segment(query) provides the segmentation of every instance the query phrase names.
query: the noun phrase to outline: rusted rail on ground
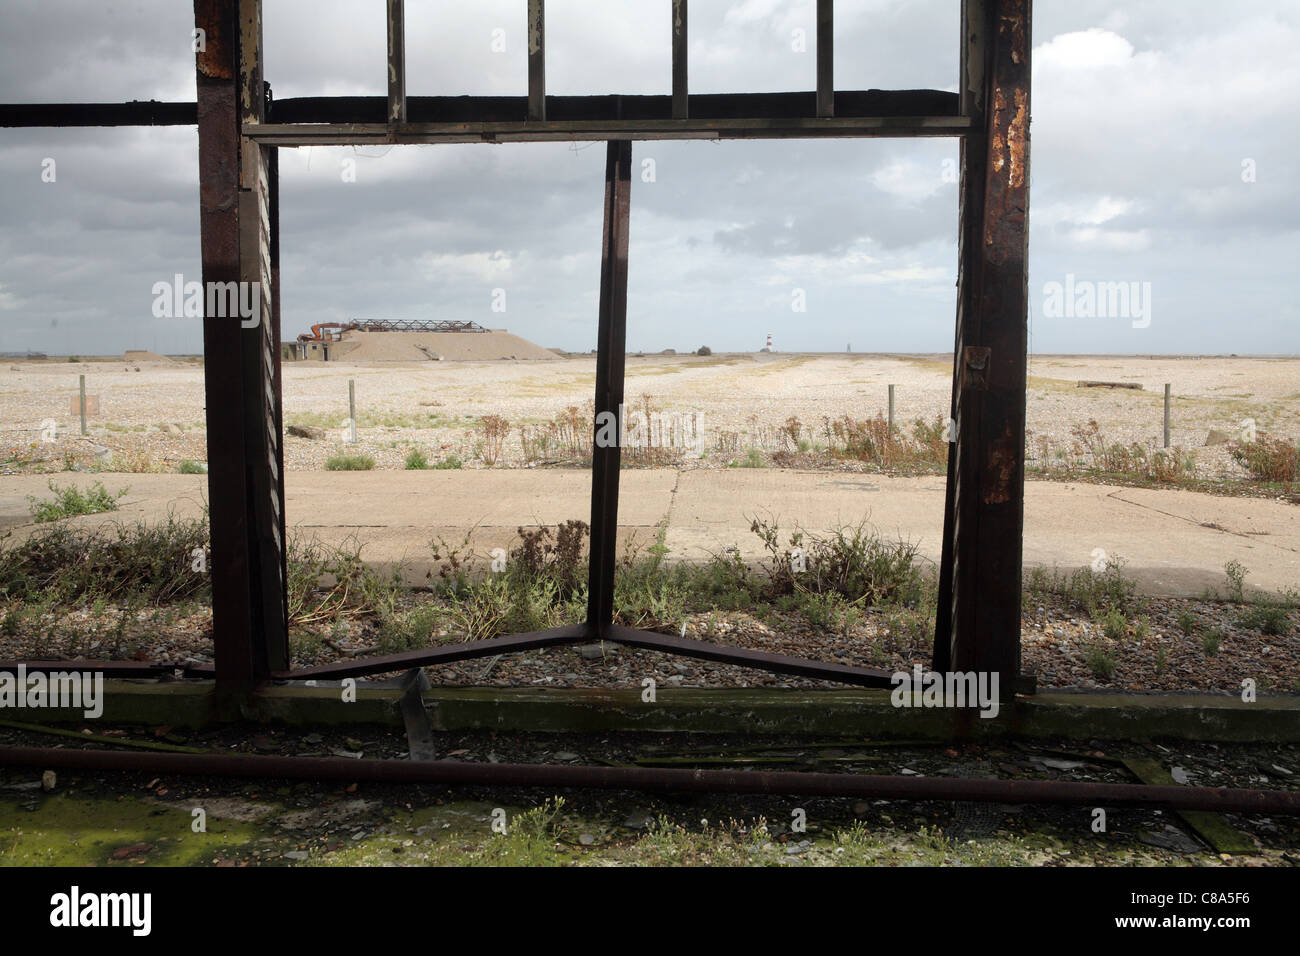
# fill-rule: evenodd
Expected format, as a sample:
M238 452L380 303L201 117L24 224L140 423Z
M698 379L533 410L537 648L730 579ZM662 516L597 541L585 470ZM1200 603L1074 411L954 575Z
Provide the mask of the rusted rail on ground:
M776 771L737 771L406 760L358 760L346 758L150 753L0 746L0 766L72 770L192 774L230 777L285 778L457 786L540 787L642 791L758 794L1093 806L1283 814L1300 814L1300 792L1292 791L1054 781L1029 781Z

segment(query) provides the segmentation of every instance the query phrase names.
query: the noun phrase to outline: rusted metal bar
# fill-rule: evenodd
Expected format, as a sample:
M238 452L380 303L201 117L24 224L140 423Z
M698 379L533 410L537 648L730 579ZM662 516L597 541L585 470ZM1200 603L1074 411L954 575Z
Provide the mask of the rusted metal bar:
M688 69L688 0L671 0L672 4L671 18L672 40L672 90L671 99L672 119L687 119L689 114Z
M685 119L674 112L672 95L553 95L546 97L548 116L543 128L563 130L570 123L601 123L624 133L636 131L634 126L618 127L620 122L662 121L667 129L698 129L702 120L752 123L755 130L762 128L757 120L817 120L815 92L773 92L761 93L692 94L689 98L689 125L669 125L665 121ZM836 124L819 123L808 126L814 136L817 130L852 129L855 120L861 125L891 120L899 130L925 122L947 135L957 135L963 128L958 94L937 90L842 90L835 93ZM0 127L56 127L142 125L196 125L198 105L188 102L133 101L125 103L98 103L0 104ZM475 131L493 131L493 124L521 124L530 117L527 96L406 96L407 116L411 122L451 132L469 123ZM276 101L276 123L295 125L372 125L387 128L388 96L333 96L329 97L292 97Z
M151 678L181 670L181 665L155 662L59 660L0 660L0 673L15 674L21 666L28 674L72 671L81 672L102 673L107 678Z
M280 293L280 253L278 147L270 147L266 150L268 162L268 175L271 317L270 342L274 343L272 389L274 399L272 436L275 440L274 497L279 506L278 512L278 537L280 542L287 543L287 531L283 429L283 382L282 353L278 345L282 340ZM288 558L286 544L278 548L280 560L280 600L279 619L284 622L282 645L272 637L272 652L268 656L268 665L272 670L288 667L290 663L287 632L289 619L288 598ZM268 111L271 105L268 86Z
M0 127L88 127L197 125L197 104L193 102L164 102L150 100L119 103L42 103L0 104Z
M279 345L274 326L271 220L270 148L242 139L239 151L241 173L239 204L240 279L251 292L257 316L238 319L242 369L243 440L247 463L249 555L252 621L252 675L258 681L288 666L283 479L280 423L276 410L281 401L276 389ZM240 74L238 82L241 126L246 129L266 120L266 94L262 66L262 0L240 0Z
M545 82L545 23L544 0L527 0L528 84L528 107L527 118L532 121L542 121L547 120Z
M432 666L477 658L574 643L587 638L587 629L582 625L571 625L558 628L380 656L363 658L277 672L271 677L281 680L334 679L400 671L422 666Z
M1013 686L1019 673L1026 363L1027 359L1027 216L1029 175L1030 0L968 0L963 9L963 103L973 123L962 149L962 194L957 337L955 359L953 416L956 440L952 455L939 600L952 602L936 619L935 669L999 673L1004 686Z
M216 673L223 684L247 684L253 681L253 616L249 558L250 536L243 400L245 392L240 320L210 313L206 308L203 323L210 532L210 571L213 600L213 624ZM239 186L240 119L236 84L239 50L238 3L234 0L194 0L195 26L205 31L205 49L196 53L202 277L205 289L240 281Z
M951 669L953 635L958 627L953 580L957 557L955 545L959 520L958 505L959 484L957 432L961 413L958 375L966 318L973 309L977 252L983 195L987 140L985 98L987 15L985 0L962 0L958 87L960 110L972 125L959 144L960 158L958 248L958 283L954 346L954 361L948 426L951 432L947 462L944 521L939 577L932 668L941 673ZM972 626L968 617L961 621L963 630Z
M904 119L921 116L953 119L961 116L959 94L941 90L918 89L914 90L868 90L836 91L837 118L885 118ZM547 125L561 125L577 121L672 120L672 95L607 94L603 95L547 95ZM741 120L816 118L815 92L785 92L690 94L690 119ZM452 124L521 122L528 119L528 97L519 96L408 96L408 118L411 122ZM386 96L338 96L334 97L292 97L276 101L277 122L309 124L385 123Z
M387 0L387 71L388 107L387 118L390 126L397 126L405 123L407 119L405 70L405 39L404 0Z
M959 394L961 414L973 412L972 429L962 420L958 432L965 458L964 484L970 521L957 541L959 570L953 581L958 603L970 607L971 627L963 634L954 634L953 670L999 673L1008 687L1020 671L1021 591L1028 327L1027 320L1027 271L1031 33L1031 0L996 0L988 27L986 129L983 201L977 242L966 265L974 267L976 288L971 321L964 325Z
M632 143L627 139L607 142L602 249L602 257L594 409L595 413L592 470L588 615L587 624L593 637L601 638L612 624L623 413L626 327Z
M835 115L835 98L833 78L833 0L817 0L816 47L816 84L817 116L822 117L831 117Z
M246 132L249 138L262 144L289 147L345 145L397 144L401 145L554 142L579 142L622 139L637 141L678 140L752 140L853 138L914 138L960 136L968 125L964 119L946 117L905 117L897 118L760 120L613 121L605 122L466 124L465 129L451 129L446 125L409 123L394 132L384 125L356 125L266 124Z
M0 747L0 765L53 769L202 774L216 776L419 783L455 786L567 787L613 790L732 793L1009 803L1025 803L1286 814L1300 813L1300 792L1290 791L1052 781L1031 781L809 772L703 770L439 761L155 753L54 748Z
M625 645L699 659L750 667L766 671L869 687L893 687L890 672L806 659L741 648L718 645L683 637L639 630L616 625L609 629L607 639Z

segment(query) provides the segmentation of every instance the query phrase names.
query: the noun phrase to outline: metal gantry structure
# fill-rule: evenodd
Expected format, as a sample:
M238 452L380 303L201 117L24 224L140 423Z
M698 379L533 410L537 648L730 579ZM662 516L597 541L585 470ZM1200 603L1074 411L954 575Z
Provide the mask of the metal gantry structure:
M239 695L269 680L359 676L558 644L607 639L637 647L862 686L891 687L886 671L758 652L615 625L613 599L621 449L593 442L589 601L585 623L472 643L293 669L287 640L286 541L281 402L278 149L315 145L603 141L607 142L594 412L618 415L623 404L632 143L641 140L909 137L950 136L960 140L959 263L947 490L933 668L998 673L1002 688L1020 687L1020 624L1027 321L1027 235L1032 0L961 0L958 90L836 90L833 85L833 0L817 0L815 90L805 92L689 94L687 0L671 2L672 89L669 95L548 96L546 92L545 0L526 0L528 87L526 96L412 96L406 91L404 0L387 0L387 95L274 99L263 72L262 0L194 0L195 30L205 40L196 54L196 103L24 104L0 106L4 126L198 125L203 283L256 283L265 320L252 329L222 315L203 318L215 665L188 668L192 676L213 676L220 691ZM105 674L156 674L170 665L102 662Z
M593 442L589 607L584 624L294 670L288 649L280 348L278 148L322 144L607 141L594 433L601 414L618 414L623 400L632 143L637 140L956 136L960 139L959 272L951 409L953 440L949 456L933 669L998 673L1003 690L1020 686L1020 621L1027 326L1026 273L1032 0L962 0L959 91L837 91L832 84L833 3L817 0L816 90L808 92L689 95L687 61L688 0L671 2L672 93L664 96L548 96L545 91L545 0L527 0L528 90L527 97L407 96L403 0L388 0L387 97L313 97L274 101L263 78L261 0L194 0L195 25L206 41L198 55L196 103L0 104L0 126L198 125L203 280L207 283L257 282L265 321L246 329L237 319L205 314L204 335L215 664L180 667L165 662L77 661L77 667L115 677L151 677L174 671L213 681L216 710L239 716L250 693L268 682L351 677L405 670L401 707L411 741L411 760L365 760L0 747L0 765L419 783L509 785L1079 804L1300 813L1300 794L1286 791L843 774L476 763L432 759L432 747L418 741L409 716L429 727L419 694L421 666L605 638L630 646L860 686L890 687L887 672L730 647L614 625L614 582L621 450ZM56 671L68 662L7 661L0 670Z

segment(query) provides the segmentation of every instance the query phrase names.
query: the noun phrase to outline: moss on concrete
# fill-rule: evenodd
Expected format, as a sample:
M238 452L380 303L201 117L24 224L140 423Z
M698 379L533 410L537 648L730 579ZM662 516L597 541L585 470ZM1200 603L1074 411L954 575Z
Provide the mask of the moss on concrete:
M194 833L191 812L146 803L131 797L36 792L29 801L10 797L0 801L0 866L109 866L210 864L216 856L251 852L260 833L252 824L207 816L205 833ZM114 851L147 844L149 848L114 860Z

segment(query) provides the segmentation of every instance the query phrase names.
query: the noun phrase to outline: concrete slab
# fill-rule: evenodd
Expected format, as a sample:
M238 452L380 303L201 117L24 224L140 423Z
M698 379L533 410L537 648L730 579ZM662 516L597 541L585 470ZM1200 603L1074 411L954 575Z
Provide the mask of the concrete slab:
M1285 744L1300 741L1300 699L1289 695L1265 696L1249 705L1232 696L1199 694L1043 693L1006 702L996 718L985 719L940 708L899 708L892 705L889 690L841 689L661 688L653 705L642 701L640 687L627 689L434 686L422 694L436 732L475 730L602 733L615 732L804 733L870 739L948 740L955 737L1090 738L1129 740L1168 739ZM400 688L359 681L355 703L341 704L338 686L266 685L236 706L220 701L210 681L147 682L106 680L102 723L195 728L226 722L256 722L314 726L375 724L401 728ZM84 724L81 709L48 708L41 713L41 724Z
M1147 594L1198 597L1206 587L1223 588L1225 563L1234 559L1249 569L1248 586L1274 591L1300 585L1300 508L1277 501L1212 496L1193 492L1034 481L1026 483L1024 564L1073 569L1092 564L1097 549L1125 562L1126 571ZM671 556L693 560L734 545L747 560L762 555L762 543L748 531L747 515L774 515L784 534L796 522L814 533L865 520L883 535L917 543L921 557L937 562L942 544L943 479L933 477L903 478L769 470L732 469L720 472L692 471L682 475L667 538Z
M1073 569L1090 564L1097 548L1126 561L1128 571L1148 594L1197 597L1206 587L1223 588L1225 563L1234 559L1250 570L1246 584L1269 590L1300 587L1300 508L1279 501L1211 496L1194 492L1032 481L1026 489L1025 563ZM588 472L568 469L365 472L289 472L287 484L289 524L300 532L334 545L356 537L369 561L386 565L406 560L412 579L421 578L432 563L429 542L441 538L455 545L468 533L479 554L514 544L518 525L555 524L571 518L590 520ZM883 534L916 542L924 558L938 560L942 537L943 478L895 478L856 474L755 469L700 470L634 469L623 472L620 514L620 541L632 536L648 546L667 516L670 558L694 561L733 545L750 559L761 555L761 543L748 529L753 515L773 517L784 531L797 523L818 533L865 520ZM85 487L98 480L111 492L129 488L117 512L71 519L78 526L94 526L113 521L158 520L171 511L181 516L201 515L206 497L205 476L64 473L53 480ZM33 529L28 496L49 497L46 475L0 477L0 533L12 529L19 537Z

